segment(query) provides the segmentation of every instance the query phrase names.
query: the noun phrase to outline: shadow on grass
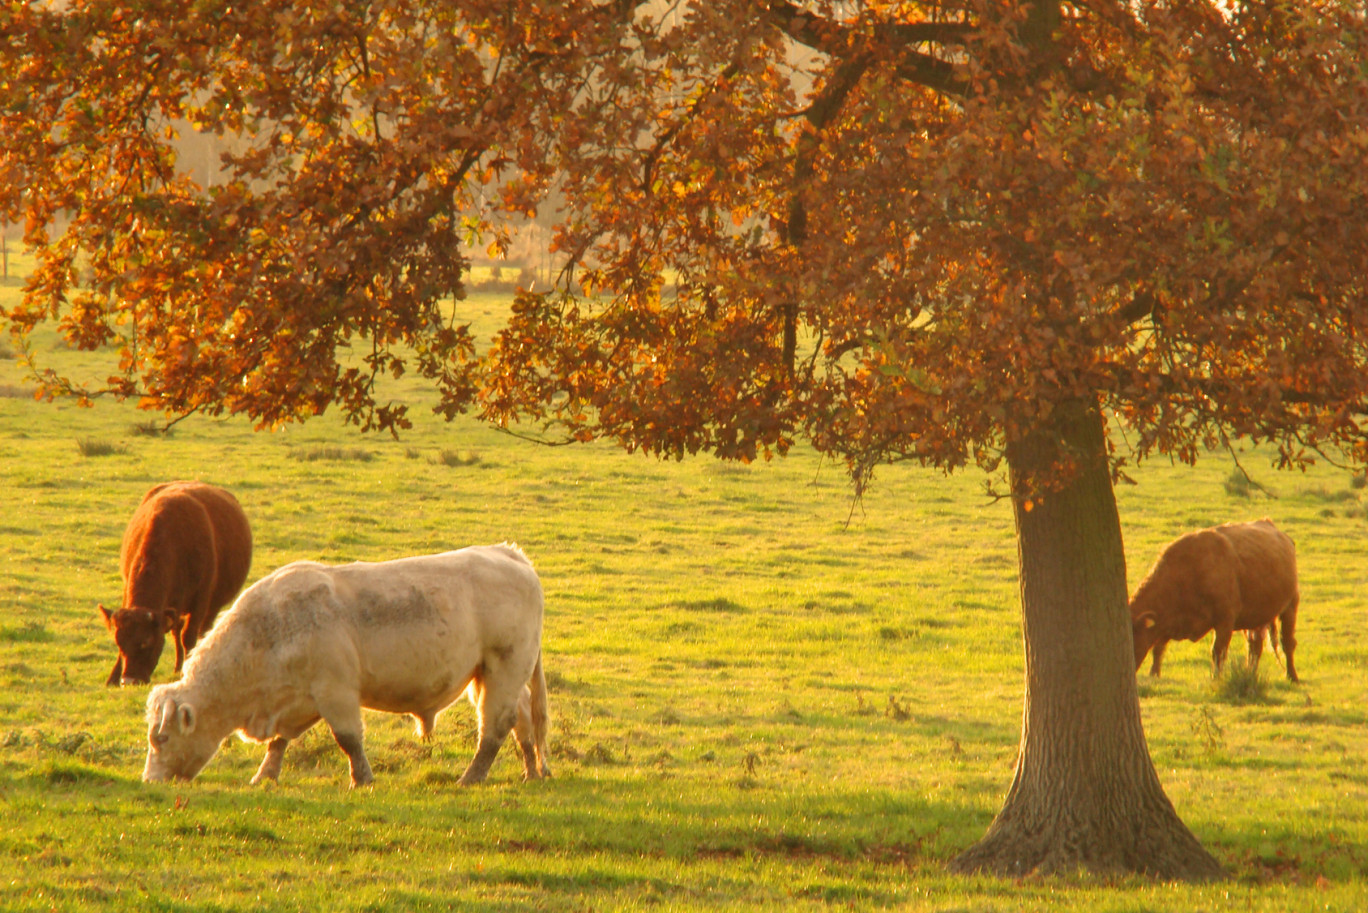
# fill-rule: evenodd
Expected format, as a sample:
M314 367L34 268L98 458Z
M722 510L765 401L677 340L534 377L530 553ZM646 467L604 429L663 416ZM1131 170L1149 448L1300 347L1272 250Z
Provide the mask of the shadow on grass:
M747 611L746 607L730 599L724 598L715 598L713 599L685 600L672 601L657 607L661 610L672 609L686 611L729 613L743 613Z
M178 841L193 840L202 833L242 844L241 820L268 822L271 839L246 842L282 845L290 854L343 845L364 852L412 839L450 845L452 853L558 860L552 867L531 866L518 876L547 891L568 890L585 877L601 889L671 893L676 876L622 874L629 860L668 859L672 872L723 865L798 865L806 871L838 867L898 868L938 875L955 855L983 837L1012 774L1008 768L984 780L984 789L943 797L847 782L787 781L770 766L748 789L737 789L732 766L673 769L664 776L631 764L557 768L558 779L523 785L506 757L487 786L464 790L452 782L468 759L469 737L448 748L407 741L398 749L373 728L373 764L387 775L365 790L345 788L345 760L325 732L292 746L284 782L264 789L245 785L263 749L233 742L204 776L192 784L142 784L140 756L120 765L86 757L13 756L0 779L0 794L20 806L38 802L77 829L90 829L96 843L117 839L122 820L166 814ZM1203 828L1197 835L1237 880L1258 884L1325 880L1345 884L1368 876L1368 846L1336 834L1330 822L1271 832L1247 809L1246 818ZM961 739L972 754L1011 745L1018 734L1015 726L914 710L908 721L880 724L945 747L946 762L961 754ZM898 900L876 888L882 877L832 885L843 901L877 905ZM1291 778L1296 771L1257 757L1204 764L1213 771L1228 766L1267 767L1270 777ZM45 746L63 754L90 751L85 738L68 750L56 742ZM603 859L616 874L592 875ZM1273 681L1278 698L1298 693ZM189 808L196 814L189 827L178 817ZM1349 711L1343 722L1360 722L1364 714ZM1298 706L1286 714L1325 713ZM584 872L566 875L567 859ZM87 811L93 800L104 810L99 816Z
M459 789L446 777L395 779L356 791L313 781L253 789L236 783L144 784L94 767L55 763L0 785L12 804L44 807L43 839L70 840L60 822L76 818L82 841L111 846L130 828L137 832L141 851L158 859L184 853L206 860L205 878L228 877L232 859L245 853L285 878L304 858L340 871L327 889L347 898L349 909L447 909L458 896L460 910L514 909L521 900L545 908L625 907L776 902L784 897L881 908L903 903L909 879L954 879L944 871L950 859L984 835L996 808L857 786L791 792L770 782L745 790L645 776L571 776L529 784L501 780L475 789ZM1223 862L1233 882L1249 885L1357 884L1368 875L1368 846L1326 831L1270 830L1254 817L1201 830L1197 837ZM381 896L371 897L376 872L391 871L397 854L414 861L439 857L451 864L427 868L421 878L396 875ZM982 883L1018 891L1125 886L1130 879L1082 879ZM148 909L178 909L176 878L167 874L165 884L152 879L143 898L159 901ZM323 887L301 883L290 900L306 900ZM104 812L89 815L92 801Z
M1358 883L1368 877L1368 844L1346 840L1333 830L1301 831L1271 829L1258 819L1250 819L1246 823L1222 825L1198 834L1203 843L1222 863L1231 879L1244 884L1259 885L1275 883L1289 884Z

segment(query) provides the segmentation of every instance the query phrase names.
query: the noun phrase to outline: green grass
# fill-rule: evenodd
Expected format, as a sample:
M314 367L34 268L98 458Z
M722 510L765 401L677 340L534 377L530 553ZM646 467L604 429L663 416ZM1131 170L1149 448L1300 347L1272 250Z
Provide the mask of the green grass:
M1011 510L985 498L976 472L948 478L911 467L885 468L853 517L846 478L805 448L771 464L671 463L625 454L606 445L541 449L472 422L425 419L422 385L405 378L389 394L415 403L419 425L401 441L356 435L331 415L273 434L253 433L246 421L189 418L169 438L134 430L149 416L107 401L88 409L0 396L0 808L0 910L871 909L998 911L1358 910L1368 905L1368 524L1364 492L1340 469L1276 476L1256 453L1241 461L1278 499L1227 494L1230 461L1214 456L1193 469L1151 460L1119 494L1133 587L1166 542L1195 526L1270 514L1297 540L1304 588L1296 687L1266 650L1258 697L1231 696L1210 680L1208 640L1170 645L1161 680L1140 679L1145 726L1160 776L1180 815L1231 871L1231 881L1205 888L1083 878L1017 882L947 876L944 864L983 834L1011 779L1021 715L1023 669ZM124 525L146 488L170 478L205 478L235 492L255 527L254 580L292 559L378 559L508 539L522 544L547 587L546 662L551 689L554 780L523 785L515 751L506 747L485 787L462 791L454 782L474 750L473 713L462 704L441 716L432 742L418 742L407 719L371 714L366 738L376 786L349 792L346 761L324 731L312 731L290 750L279 786L247 786L263 750L232 739L193 785L143 785L145 688L105 688L114 648L94 608L119 602L118 547ZM501 300L476 296L464 305L484 322L498 315ZM80 455L73 440L103 441L119 449L99 459ZM83 356L40 338L39 353L63 364ZM0 385L26 386L14 360L1 360ZM1227 670L1244 665L1244 645L1236 638ZM165 655L154 680L173 677Z

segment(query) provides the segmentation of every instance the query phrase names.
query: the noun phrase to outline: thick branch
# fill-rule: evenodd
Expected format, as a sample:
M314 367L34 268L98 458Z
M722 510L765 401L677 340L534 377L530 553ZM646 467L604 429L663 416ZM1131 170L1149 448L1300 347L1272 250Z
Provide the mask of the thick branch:
M847 60L869 53L868 46L871 42L891 45L889 55L892 59L894 73L901 78L947 94L961 95L964 87L956 66L934 55L911 49L916 45L960 45L976 30L970 23L874 23L867 29L821 17L792 3L776 0L767 5L768 21L793 41L838 60Z
M1181 378L1168 372L1135 372L1128 367L1111 362L1104 362L1098 366L1110 374L1120 389L1157 382L1159 392L1168 397L1198 395L1219 404L1230 400L1232 389L1229 383L1225 383L1201 376L1189 375ZM1279 385L1274 388L1265 381L1259 387L1265 390L1275 390L1277 398L1283 404L1341 409L1350 414L1368 415L1368 400L1360 398L1347 398L1335 391L1306 391ZM1247 389L1246 381L1238 381L1240 393Z
M959 96L964 94L965 87L958 68L954 65L931 55L909 51L903 53L895 71L898 76L910 82L950 95Z
M1103 314L1090 317L1082 323L1086 338L1097 339L1103 338L1118 322L1121 328L1127 327L1155 313L1158 302L1152 291L1142 289L1135 292L1130 300Z
M856 41L857 31L850 26L821 17L792 3L775 0L766 6L770 21L793 40L807 47L833 57L843 57ZM929 43L938 44L961 44L975 31L975 27L965 22L918 22L914 23L875 23L872 27L873 35L879 39L905 45Z
M1137 290L1129 302L1112 311L1111 316L1121 320L1127 325L1131 324L1153 313L1157 303L1155 296L1149 290Z
M803 192L814 171L814 157L818 149L818 133L834 119L868 67L871 58L864 54L858 54L839 65L832 77L823 87L804 114L812 128L799 137L786 230L786 240L793 245L803 244L807 239L807 218ZM784 304L781 309L783 320L783 363L790 374L795 369L798 307L796 302L791 301Z
M871 62L869 54L861 53L843 61L804 113L805 118L817 130L824 128L839 112L844 102L868 68Z

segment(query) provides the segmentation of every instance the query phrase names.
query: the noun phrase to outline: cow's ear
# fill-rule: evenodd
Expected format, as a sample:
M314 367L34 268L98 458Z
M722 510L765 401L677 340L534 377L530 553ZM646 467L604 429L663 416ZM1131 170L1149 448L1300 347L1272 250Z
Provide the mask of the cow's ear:
M97 605L97 608L102 617L104 622L108 628L112 629L114 614L104 607L102 603Z
M1157 623L1156 616L1152 613L1147 612L1138 619L1142 628L1147 629L1154 627Z
M180 732L185 735L191 734L194 730L196 723L196 714L193 707L187 704L181 704L177 707L176 714L177 724Z
M168 607L162 610L160 621L160 626L163 633L169 633L174 629L179 618L179 614L173 607Z

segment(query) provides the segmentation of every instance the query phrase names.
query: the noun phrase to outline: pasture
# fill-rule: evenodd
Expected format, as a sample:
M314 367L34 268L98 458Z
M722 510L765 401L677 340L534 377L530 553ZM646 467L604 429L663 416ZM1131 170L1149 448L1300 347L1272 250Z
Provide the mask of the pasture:
M864 503L853 505L844 472L800 446L787 459L744 467L701 457L674 464L621 452L610 445L541 448L464 419L449 425L417 411L418 426L401 440L362 436L330 415L274 433L255 433L246 421L190 418L164 437L130 404L35 404L5 342L0 355L0 772L0 910L347 910L880 909L987 911L1358 910L1368 901L1368 495L1340 468L1277 475L1256 452L1242 460L1276 500L1229 485L1230 457L1213 454L1194 469L1151 461L1119 495L1132 589L1164 545L1183 530L1270 514L1297 542L1303 584L1296 687L1266 652L1260 694L1217 688L1209 678L1209 642L1171 644L1160 682L1141 681L1143 719L1160 778L1181 816L1231 873L1228 882L1200 887L1090 878L1012 881L947 876L944 864L983 834L1010 782L1020 723L1022 667L1010 506L985 498L979 472L947 477L907 465L882 469ZM350 792L345 758L320 726L290 749L279 785L247 786L265 748L230 740L193 784L143 784L145 687L105 688L115 648L94 607L119 603L118 541L136 503L155 481L199 477L235 492L251 520L256 543L249 583L292 559L374 560L505 540L517 541L535 562L548 595L544 645L552 712L552 781L523 785L514 746L506 744L486 785L465 791L454 784L474 748L474 713L463 702L439 717L432 742L418 741L410 719L370 714L366 742L376 784ZM99 360L41 338L43 357L98 370ZM504 302L476 295L465 305L494 321ZM422 382L404 380L394 394L421 405ZM1242 666L1245 646L1236 639L1231 666ZM173 677L164 655L153 682Z

